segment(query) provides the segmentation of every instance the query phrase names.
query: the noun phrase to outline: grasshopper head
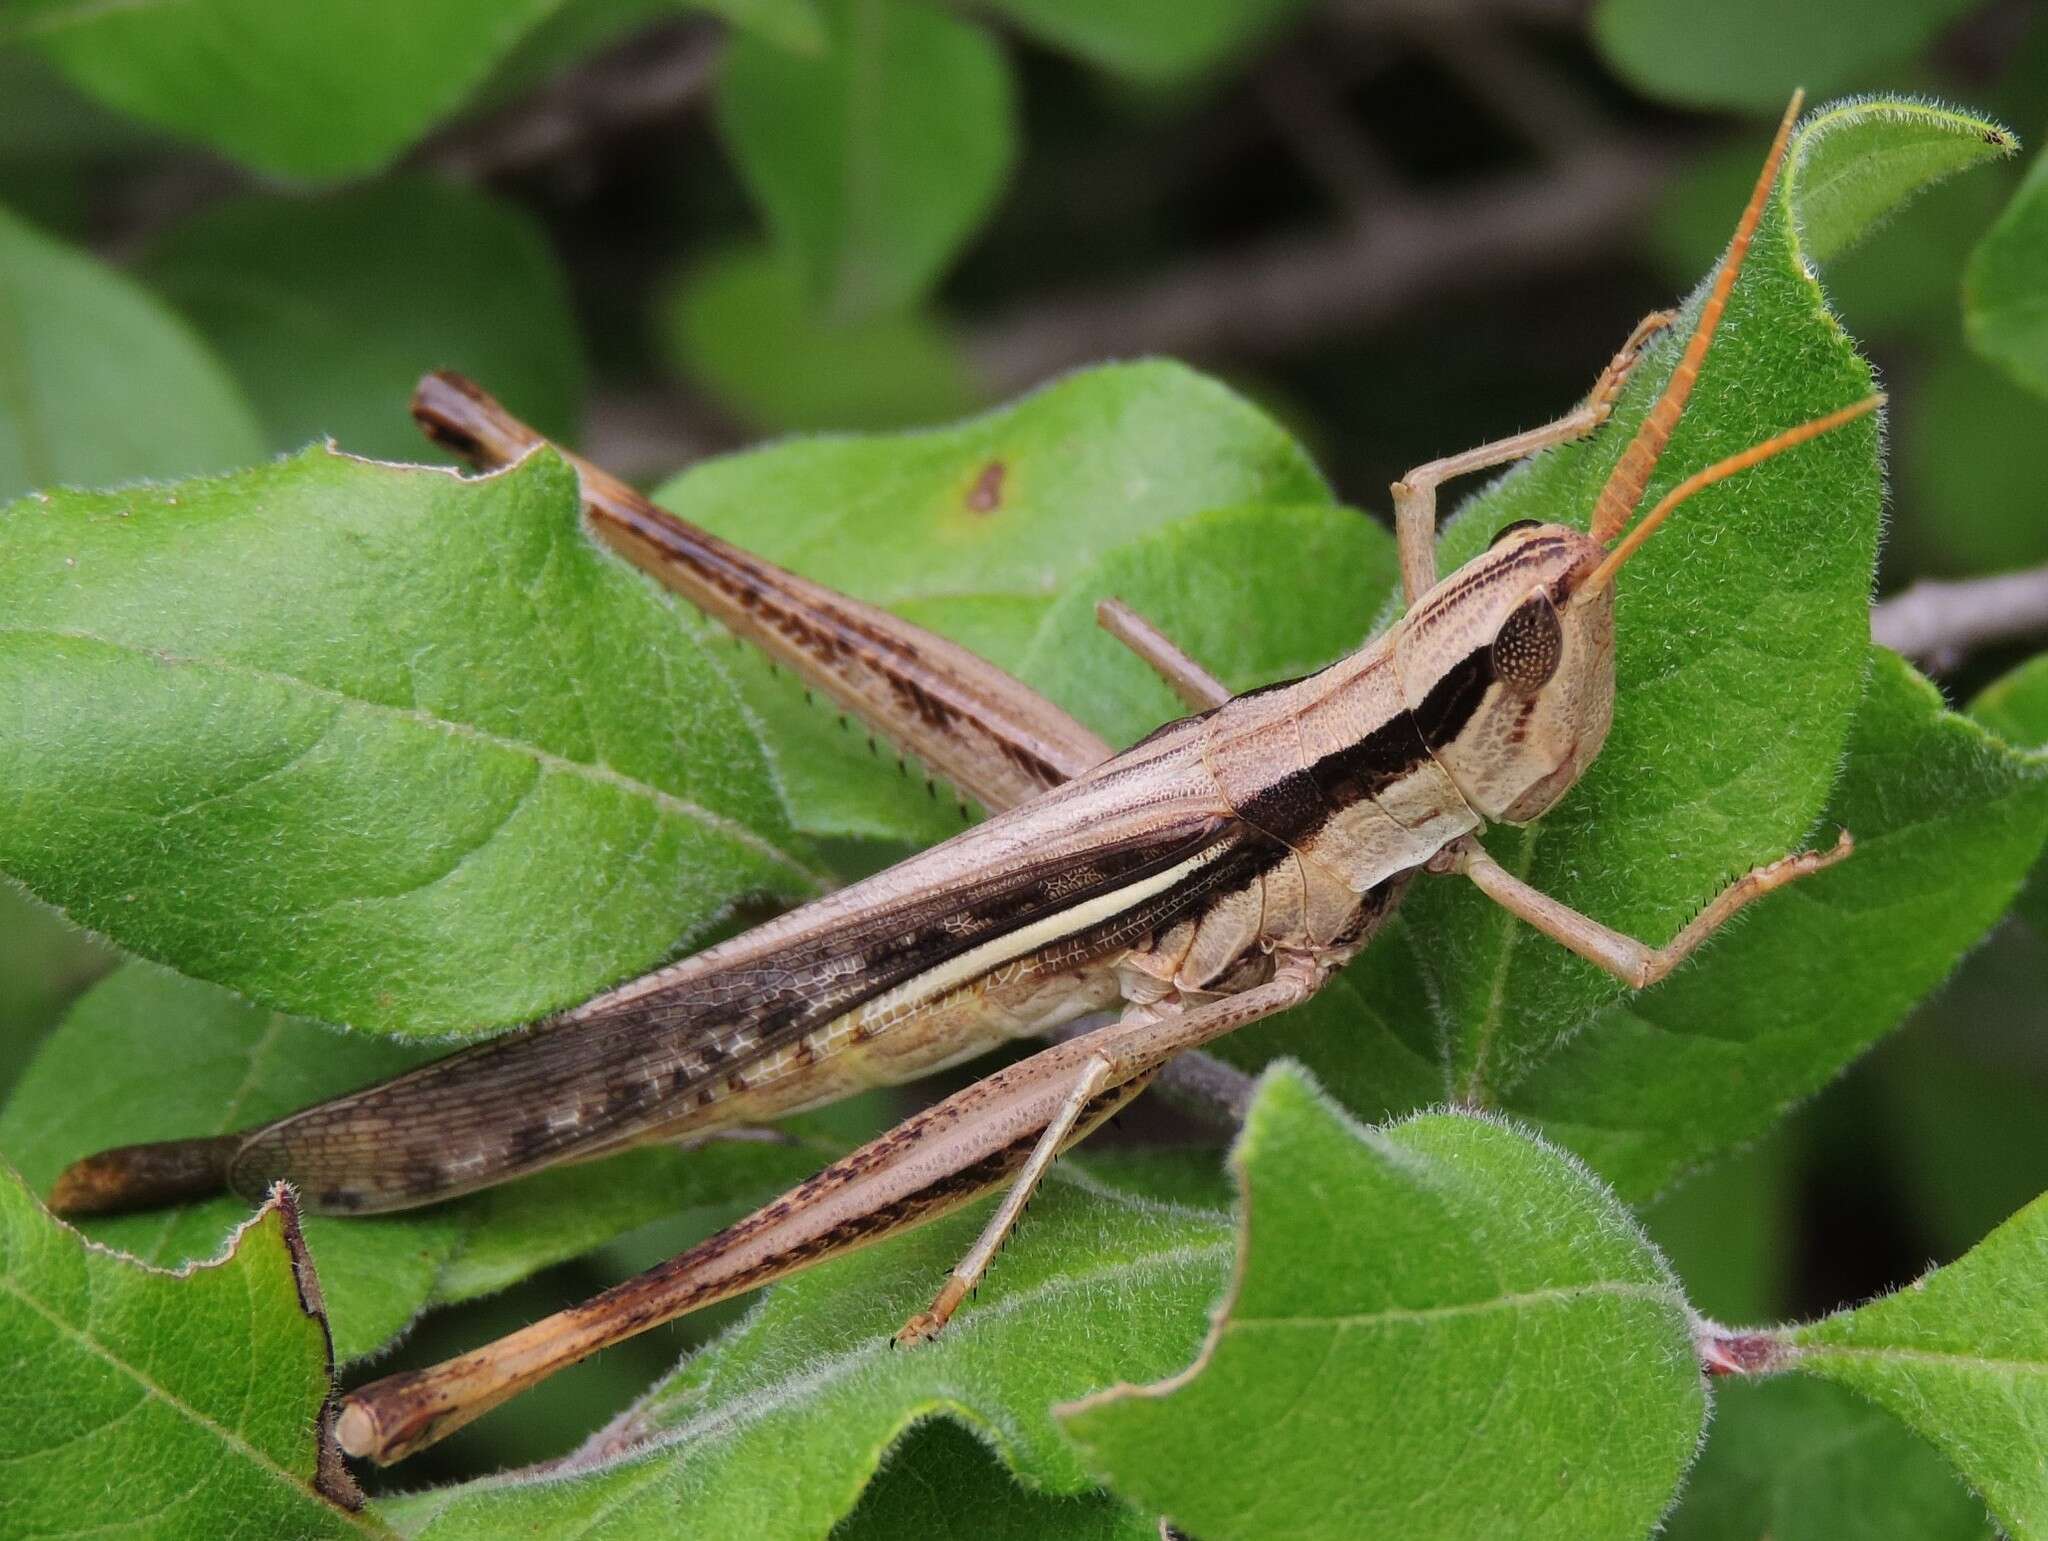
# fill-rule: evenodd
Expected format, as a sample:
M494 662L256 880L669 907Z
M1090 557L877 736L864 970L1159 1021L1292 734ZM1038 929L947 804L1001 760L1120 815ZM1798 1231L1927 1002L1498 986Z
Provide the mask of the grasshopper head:
M1639 519L1634 517L1705 359L1762 215L1802 102L1795 93L1676 366L1615 465L1591 510L1590 535L1560 524L1524 522L1503 529L1490 548L1419 599L1394 646L1401 685L1420 736L1474 811L1489 820L1523 824L1542 815L1568 791L1603 746L1614 705L1614 581L1624 565L1684 502L1705 489L1865 415L1883 403L1876 394L1771 436L1684 478Z
M1572 786L1603 745L1611 723L1614 692L1614 612L1611 586L1582 597L1578 592L1607 556L1605 548L1586 534L1561 525L1522 523L1504 529L1489 550L1450 576L1417 603L1395 644L1396 665L1409 708L1425 743L1472 808L1488 820L1522 824L1542 815Z

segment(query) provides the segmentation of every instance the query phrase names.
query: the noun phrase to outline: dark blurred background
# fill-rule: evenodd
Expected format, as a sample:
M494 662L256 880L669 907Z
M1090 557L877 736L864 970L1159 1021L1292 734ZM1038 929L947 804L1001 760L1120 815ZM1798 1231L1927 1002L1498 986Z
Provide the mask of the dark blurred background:
M719 94L774 4L721 6L734 20L646 0L575 0L519 41L460 112L372 169L313 176L257 169L86 96L28 19L0 29L0 209L119 270L190 326L244 394L271 451L327 434L363 454L425 458L404 412L410 383L426 366L457 365L618 473L650 482L699 457L791 430L889 427L956 417L1097 358L1165 353L1197 363L1260 401L1304 438L1346 500L1381 517L1386 483L1410 465L1548 419L1577 398L1638 316L1689 289L1721 245L1788 89L1927 93L2003 119L2029 154L1938 188L1824 275L1833 299L1892 392L1891 527L1881 586L2048 563L2048 405L1969 347L1958 292L1971 249L2011 196L2048 122L2048 7L2026 1L1705 7L1648 0L1412 0L1196 5L1215 37L1180 53L1077 43L1040 15L1082 8L1020 1L958 11L993 42L1008 82L1007 160L925 284L880 304L808 283ZM1649 1217L1703 1311L1726 1320L1815 1313L1906 1281L2048 1188L2048 940L2010 919L1902 1031L1765 1144L1685 1186ZM10 893L0 893L0 1090L107 955ZM567 1300L668 1243L665 1231L546 1275L484 1309L509 1324ZM586 1367L554 1396L617 1400L673 1359L674 1335ZM2032 650L2017 642L1935 661L1956 701ZM72 481L204 468L120 461L64 471ZM1181 24L1163 0L1128 11L1163 36ZM34 481L0 449L0 497ZM9 274L0 263L0 355L6 351ZM450 1347L429 1323L409 1358ZM456 1335L467 1344L497 1324L468 1315ZM543 1451L472 1451L492 1464Z

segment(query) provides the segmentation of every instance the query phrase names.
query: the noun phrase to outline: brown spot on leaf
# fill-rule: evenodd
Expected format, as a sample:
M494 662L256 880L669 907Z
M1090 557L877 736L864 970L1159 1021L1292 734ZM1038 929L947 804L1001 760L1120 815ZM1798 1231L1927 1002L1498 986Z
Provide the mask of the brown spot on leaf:
M964 505L972 512L990 514L1000 510L1007 468L1002 460L991 460L982 469L966 496Z

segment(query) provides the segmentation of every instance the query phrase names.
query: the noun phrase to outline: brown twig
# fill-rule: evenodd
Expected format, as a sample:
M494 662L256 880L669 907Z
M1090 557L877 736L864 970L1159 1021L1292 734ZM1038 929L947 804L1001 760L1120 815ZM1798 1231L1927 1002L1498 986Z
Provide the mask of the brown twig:
M2048 564L2033 569L1965 580L1922 580L1872 607L1872 639L1938 673L1954 668L1972 649L1988 644L2019 640L2048 631Z
M565 160L626 130L676 117L697 105L708 94L725 41L720 28L697 20L638 30L617 46L602 51L546 85L476 119L458 123L430 138L412 158L460 176L480 178L522 171Z
M970 357L990 392L1007 394L1092 359L1141 355L1268 357L1294 350L1339 328L1354 334L1400 317L1421 299L1560 267L1611 247L1644 210L1661 180L1664 157L1637 145L1590 145L1557 166L1464 192L1381 208L1352 228L1333 233L1282 239L1229 255L1203 260L1136 285L1068 294L981 325L966 340Z

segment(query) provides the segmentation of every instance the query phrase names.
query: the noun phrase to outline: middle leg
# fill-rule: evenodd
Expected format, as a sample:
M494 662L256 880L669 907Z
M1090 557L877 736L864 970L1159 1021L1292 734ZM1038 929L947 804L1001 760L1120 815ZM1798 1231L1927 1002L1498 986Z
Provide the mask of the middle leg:
M1747 904L1787 884L1837 864L1853 853L1854 841L1845 829L1831 850L1796 852L1753 870L1724 889L1669 942L1657 948L1600 923L1531 886L1500 865L1470 836L1453 843L1432 864L1432 870L1464 875L1503 908L1633 988L1643 989L1665 977Z

